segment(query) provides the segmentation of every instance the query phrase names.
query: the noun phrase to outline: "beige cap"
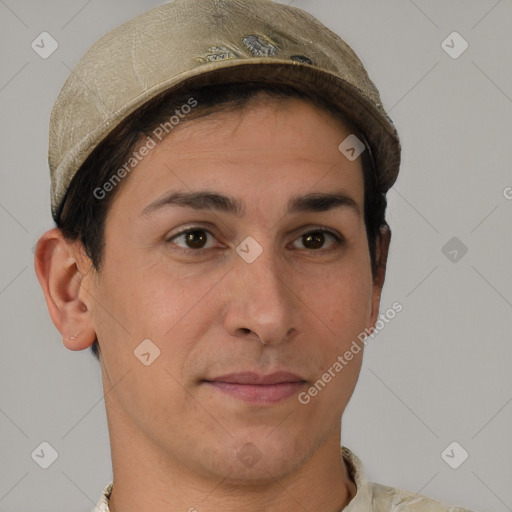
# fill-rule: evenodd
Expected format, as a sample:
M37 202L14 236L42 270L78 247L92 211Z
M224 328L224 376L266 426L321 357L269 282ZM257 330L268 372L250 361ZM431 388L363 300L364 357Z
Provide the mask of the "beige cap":
M320 95L343 112L365 136L373 156L380 190L387 191L397 178L400 162L400 145L397 133L381 102L379 93L356 54L342 39L305 11L269 0L176 0L145 12L114 29L96 42L80 60L64 84L51 113L49 135L49 162L51 181L51 209L55 219L73 177L86 159L104 138L125 118L148 101L164 91L179 87L251 81L285 84Z

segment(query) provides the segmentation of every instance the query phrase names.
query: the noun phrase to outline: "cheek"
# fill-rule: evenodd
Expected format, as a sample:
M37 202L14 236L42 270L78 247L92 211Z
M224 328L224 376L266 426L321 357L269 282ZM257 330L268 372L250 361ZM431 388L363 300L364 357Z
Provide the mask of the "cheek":
M336 273L332 273L329 280L323 282L323 287L319 286L312 291L312 297L318 297L312 302L321 322L317 322L319 332L328 334L324 336L317 336L314 351L306 347L303 357L314 363L315 378L312 385L300 397L300 403L309 408L310 415L325 418L328 425L335 421L343 412L352 395L360 373L364 348L361 336L365 329L371 316L371 304L372 282L364 264L359 272L352 266L348 269L341 269Z
M363 287L358 283L351 283L347 281L347 287L338 290L338 294L331 296L331 300L324 305L324 310L329 312L329 320L328 324L330 329L329 336L324 338L321 346L322 356L318 359L322 362L318 367L319 374L328 371L340 357L344 358L342 376L336 379L339 384L345 383L340 388L349 389L352 381L357 379L359 372L363 350L362 337L371 315L371 300L369 287Z
M351 329L364 330L371 315L372 295L372 284L370 279L352 274L345 279L338 295L338 302L339 306L335 309L336 317L342 326L350 326Z
M371 273L367 264L341 265L337 268L332 268L327 275L310 281L307 287L308 293L305 297L308 304L329 329L331 335L335 337L338 344L342 344L365 329L371 317L373 283Z
M143 259L130 261L121 259L105 268L105 277L98 292L102 306L97 309L96 324L102 336L108 340L107 346L118 354L125 351L128 365L132 364L133 352L143 340L150 339L161 352L160 361L178 370L180 365L197 342L216 318L214 310L216 305L211 297L220 275L226 272L202 272L192 277L180 270L178 266L159 261L149 263ZM172 355L167 354L166 347L172 345Z

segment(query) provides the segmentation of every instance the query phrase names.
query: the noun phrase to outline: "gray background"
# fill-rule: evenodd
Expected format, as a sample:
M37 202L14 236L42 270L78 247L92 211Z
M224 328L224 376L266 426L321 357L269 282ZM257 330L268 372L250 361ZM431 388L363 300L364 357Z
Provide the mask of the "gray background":
M512 343L512 253L511 228L512 188L512 2L491 0L295 0L291 3L312 13L353 46L367 68L400 132L404 149L401 174L389 197L388 219L393 232L387 280L382 301L383 312L398 300L404 309L368 346L358 386L344 417L342 442L360 456L371 480L425 494L444 502L481 511L512 511ZM66 351L50 319L33 267L33 246L42 232L53 227L50 212L47 143L49 113L64 81L81 56L101 35L137 14L162 3L156 0L71 0L0 0L1 75L0 80L1 135L0 245L0 325L2 345L0 368L0 511L91 511L111 475L109 444L99 368L91 353ZM46 471L34 462L30 454L44 440L57 450L59 458ZM58 50L45 60L30 48L33 40L45 30L59 42ZM449 467L440 454L454 440L470 454L458 470ZM455 30L470 44L461 56L453 60L440 44ZM458 237L457 257L442 247L453 237ZM461 243L469 249L462 259Z

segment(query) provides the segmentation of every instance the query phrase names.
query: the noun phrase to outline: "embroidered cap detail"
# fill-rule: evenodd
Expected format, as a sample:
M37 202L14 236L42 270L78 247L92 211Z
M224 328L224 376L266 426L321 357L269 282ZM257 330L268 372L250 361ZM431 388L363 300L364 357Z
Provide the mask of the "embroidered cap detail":
M272 43L267 39L266 41L263 37L256 35L248 35L243 38L243 43L250 51L254 56L263 57L274 56L277 51L277 46Z
M225 46L213 46L209 48L210 54L206 55L207 62L213 62L226 60L238 58L235 54Z

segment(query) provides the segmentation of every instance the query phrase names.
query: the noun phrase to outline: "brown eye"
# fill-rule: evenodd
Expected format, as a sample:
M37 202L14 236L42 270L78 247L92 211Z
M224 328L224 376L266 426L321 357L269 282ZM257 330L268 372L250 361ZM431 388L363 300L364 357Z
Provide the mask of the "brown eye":
M208 241L208 235L214 236L208 231L203 229L190 229L177 234L168 240L170 243L171 241L180 247L187 249L199 250L203 249L208 248L206 245ZM175 243L179 241L182 243Z
M316 230L304 234L300 236L297 240L301 240L303 245L305 249L310 250L317 250L323 248L326 241L326 236L334 240L334 244L331 243L328 247L330 247L333 245L341 243L341 239L337 236L329 231L323 230Z

